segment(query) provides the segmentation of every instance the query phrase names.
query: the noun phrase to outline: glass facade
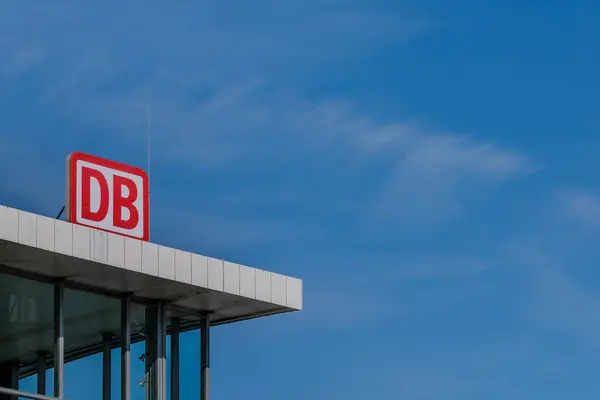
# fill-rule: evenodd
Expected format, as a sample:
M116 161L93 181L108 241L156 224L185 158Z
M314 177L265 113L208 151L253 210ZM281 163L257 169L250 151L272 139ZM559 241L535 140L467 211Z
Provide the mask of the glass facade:
M96 293L90 288L78 288L65 283L16 276L6 272L0 272L0 400L23 398L50 399L68 397L70 367L64 368L64 364L78 359L88 358L97 364L98 385L90 388L90 398L110 399L115 398L129 399L132 389L138 391L143 388L146 399L178 399L178 335L181 329L199 325L200 317L188 315L182 310L169 310L166 304L129 298L124 295L111 295ZM167 360L167 353L176 355L174 360ZM167 336L173 329L174 337L167 341ZM27 382L27 387L19 388L19 382ZM145 366L140 374L140 363ZM131 375L132 363L135 374ZM61 364L61 353L65 360ZM123 340L129 334L129 340Z
M7 363L32 364L36 361L38 352L52 352L54 342L53 307L53 286L39 282L5 274L0 274L0 364L6 365Z

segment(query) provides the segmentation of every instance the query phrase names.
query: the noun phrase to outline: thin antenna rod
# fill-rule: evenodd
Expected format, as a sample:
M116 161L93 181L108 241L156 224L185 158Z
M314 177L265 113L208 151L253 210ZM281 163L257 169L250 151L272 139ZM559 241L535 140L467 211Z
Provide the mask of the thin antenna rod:
M150 179L150 166L151 162L150 149L151 151L150 143L151 123L150 106L148 103L147 110L147 164L148 162L147 171L148 179ZM148 188L149 193L150 192L150 188Z
M148 192L147 195L150 199L151 185L150 176L151 160L151 122L150 105L148 102L147 107L147 165ZM150 208L145 212L150 213ZM149 233L149 229L147 227L148 231Z

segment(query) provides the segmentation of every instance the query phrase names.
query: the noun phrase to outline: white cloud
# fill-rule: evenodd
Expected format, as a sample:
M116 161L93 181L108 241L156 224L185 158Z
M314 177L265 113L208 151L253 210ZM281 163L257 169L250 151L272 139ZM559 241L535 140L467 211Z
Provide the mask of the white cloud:
M13 79L25 73L33 68L40 63L46 56L45 50L38 46L30 45L25 47L17 48L11 57L5 57L0 63L0 79Z
M480 260L466 257L462 258L455 258L447 256L436 259L427 259L420 261L405 262L393 268L394 272L390 274L392 280L405 281L409 281L439 279L458 277L462 278L479 275L494 267L489 260Z
M424 223L441 220L460 214L462 210L460 203L466 193L472 192L517 176L533 171L534 168L530 160L516 152L491 143L480 142L465 136L450 134L425 134L417 135L413 142L406 148L404 156L399 157L388 178L388 183L378 207L384 217L395 217L403 221Z
M415 318L423 318L427 315L434 315L441 310L472 302L487 296L489 287L482 283L481 275L493 267L491 263L448 255L437 259L410 260L397 255L360 255L349 249L340 254L320 251L301 256L282 257L292 275L302 276L305 281L305 309L282 329L325 330L341 330L379 326L392 325ZM454 279L448 284L447 278Z
M430 29L432 22L407 11L375 10L355 1L324 1L308 0L299 5L290 3L259 0L248 3L238 3L233 8L217 2L205 0L193 3L174 6L156 2L135 1L124 4L114 1L86 4L69 1L60 1L50 4L22 1L6 5L0 17L0 45L7 50L7 58L34 43L42 48L53 65L46 65L45 74L68 74L72 65L88 53L101 53L110 56L111 66L123 72L131 72L132 64L143 77L153 75L167 76L182 83L213 82L222 84L224 80L254 77L258 74L275 75L306 74L336 60L352 58L388 44L403 41Z
M267 85L253 82L247 85L225 87L202 99L190 104L186 93L179 95L168 93L151 103L152 115L152 158L156 170L164 168L201 172L249 174L257 179L274 171L289 171L288 176L281 176L269 184L261 194L266 204L270 202L270 196L277 198L289 197L289 192L296 193L305 201L326 208L345 209L363 214L368 220L376 215L378 222L392 218L403 223L422 223L443 221L461 214L463 210L461 202L469 194L532 171L531 161L516 152L460 135L431 133L402 122L385 123L376 121L358 111L347 101L307 101L293 93L272 89ZM69 102L59 96L53 101L66 107L61 110L79 123L96 125L132 150L144 148L146 96L136 91L124 91L95 98L82 98L78 95ZM239 187L229 202L236 202L238 190L249 190ZM304 176L313 176L315 180L306 180Z
M12 65L23 65L23 71L36 71L32 84L38 100L34 105L70 122L72 126L92 128L125 149L139 153L145 142L146 106L152 105L152 157L157 167L215 173L246 173L259 180L272 171L290 171L271 181L263 197L281 197L292 190L317 208L343 210L370 221L376 215L380 221L424 222L444 220L462 213L462 197L477 185L497 183L528 171L531 163L515 151L460 135L432 132L398 120L378 121L362 113L349 100L323 97L309 101L303 92L292 89L313 69L320 70L326 65L340 67L352 57L359 57L388 43L397 44L432 27L430 22L413 13L373 11L354 1L309 2L299 7L264 0L247 6L225 7L209 2L188 6L168 7L153 3L119 5L109 2L84 7L73 1L48 6L28 7L20 2L7 8L0 18L0 26L11 35L0 35ZM0 86L9 97L22 89L10 80L0 78ZM79 136L80 129L60 133L61 140L67 141ZM34 33L16 21L28 20L37 27Z
M401 327L396 335L378 337L355 346L352 351L338 356L341 360L338 367L333 370L327 387L317 395L316 399L363 399L367 398L390 399L404 398L429 400L446 399L477 399L494 397L503 398L518 398L523 391L522 381L546 380L549 372L562 375L568 367L556 362L532 342L519 335L497 335L484 340L460 342L447 337L441 332L436 340L426 337L417 341L409 335L405 336ZM542 359L543 365L530 368ZM356 368L356 365L365 365L369 368Z
M571 189L561 191L558 196L560 211L561 215L580 225L588 227L596 227L600 226L600 196L597 195L587 190L579 189Z
M550 331L559 332L577 340L577 343L600 352L600 339L596 336L600 326L600 295L591 287L587 287L568 274L567 269L558 267L551 264L544 264L533 270L532 301L529 309L529 317L537 324Z
M278 184L282 191L297 191L314 202L331 200L342 207L350 203L352 208L375 214L384 219L392 217L403 222L423 222L444 220L462 213L461 201L464 195L533 171L531 161L512 150L459 135L430 133L403 122L383 123L361 114L347 101L307 101L293 93L272 89L267 85L253 84L223 88L191 106L172 96L153 104L153 161L172 167L178 164L187 169L217 172L221 171L254 172L256 176L269 170L290 170L291 174ZM122 139L140 142L144 128L144 96L133 95L80 104L76 114L109 125L109 130L120 132ZM317 173L320 183L324 180L331 182L328 187L314 186L315 182L297 180L304 174ZM355 175L354 188L338 186L349 173Z
M525 233L516 230L505 247L505 264L519 267L513 268L526 283L526 302L523 308L526 319L545 331L559 334L572 341L574 346L600 351L600 341L595 333L600 327L600 294L596 279L596 261L599 255L597 243L600 239L598 231L589 227L597 228L599 221L599 205L597 197L589 190L562 189L554 196L546 196L546 202L541 204L532 215L535 223L526 227Z

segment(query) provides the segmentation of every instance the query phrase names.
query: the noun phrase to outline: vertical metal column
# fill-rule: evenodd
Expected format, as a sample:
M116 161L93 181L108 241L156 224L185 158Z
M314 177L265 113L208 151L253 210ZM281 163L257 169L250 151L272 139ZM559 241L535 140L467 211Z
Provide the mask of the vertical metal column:
M112 333L105 333L102 335L103 339L102 346L103 350L102 359L103 364L102 381L102 400L111 400L111 366L112 338Z
M150 400L166 400L167 396L167 372L166 349L167 334L166 325L166 311L163 303L158 303L155 308L147 307L146 322L147 332L146 337L147 343L146 370L148 371L150 382L149 392Z
M201 338L201 400L210 400L210 315L208 314L203 316L201 322L201 328L200 330Z
M54 285L54 396L60 399L64 399L64 325L63 302L64 289L62 281Z
M180 324L180 318L172 318L171 323L171 340L170 344L171 352L171 358L170 362L171 368L171 377L170 381L171 395L171 400L179 400L179 394L180 382L179 373L180 357L179 346Z
M36 368L37 376L37 394L46 395L46 366L47 356L45 352L39 352L37 356L37 364Z
M157 388L158 396L158 400L166 400L167 391L166 390L167 377L166 358L166 309L164 303L159 303L157 306L157 340L158 344L157 348L158 374Z
M130 313L130 297L128 296L121 299L121 400L130 400L130 356L131 336Z
M159 338L158 337L158 312L157 307L146 306L146 356L145 360L146 378L146 400L159 400L159 379L160 381L159 367L160 363L158 357Z
M146 375L148 380L146 394L146 398L152 400L166 400L166 378L167 374L166 367L166 309L164 303L159 303L154 307L146 307Z

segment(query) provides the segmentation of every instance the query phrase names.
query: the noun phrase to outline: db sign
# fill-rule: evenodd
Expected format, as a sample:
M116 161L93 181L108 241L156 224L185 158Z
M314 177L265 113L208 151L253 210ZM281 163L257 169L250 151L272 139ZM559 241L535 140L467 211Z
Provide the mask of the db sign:
M66 210L67 216L70 222L111 232L142 240L149 241L149 213L148 178L145 172L141 169L81 153L72 153L67 159L67 189Z

